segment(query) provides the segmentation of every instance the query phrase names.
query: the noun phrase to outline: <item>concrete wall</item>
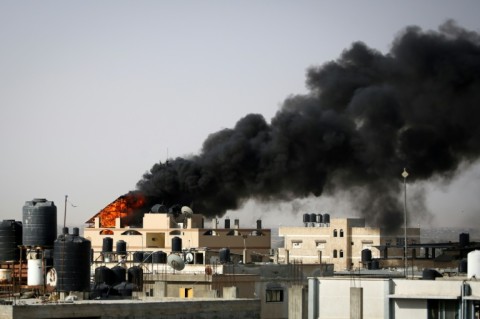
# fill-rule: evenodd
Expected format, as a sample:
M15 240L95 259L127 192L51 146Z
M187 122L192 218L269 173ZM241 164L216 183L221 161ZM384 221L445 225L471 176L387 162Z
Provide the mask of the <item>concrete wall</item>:
M175 319L182 318L186 319L235 318L260 318L260 304L258 300L248 299L225 300L221 299L206 299L202 300L167 300L160 302L127 301L107 302L79 302L68 304L35 304L10 306L0 305L0 314L2 319L33 319L68 318L84 318L115 319L119 318L138 319Z

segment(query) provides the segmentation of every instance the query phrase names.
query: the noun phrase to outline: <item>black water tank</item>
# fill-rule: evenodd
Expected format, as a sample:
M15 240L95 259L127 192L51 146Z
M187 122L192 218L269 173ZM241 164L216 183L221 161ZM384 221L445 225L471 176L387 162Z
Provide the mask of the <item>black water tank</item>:
M133 253L133 261L135 262L139 262L139 263L143 262L144 257L144 253L141 251L137 251Z
M314 222L313 223L317 222L317 215L315 213L311 213L310 216L310 222Z
M371 268L372 270L376 270L380 269L379 264L379 260L377 259L373 259L371 263Z
M443 277L437 270L431 269L424 269L422 273L422 279L425 280L434 280L438 277Z
M126 242L122 240L118 240L116 243L116 253L122 255L126 255Z
M54 202L43 199L35 199L31 201L27 201L23 207L23 246L33 246L52 247L57 236L57 209Z
M113 271L109 268L105 266L100 266L95 269L95 271L94 280L96 284L104 283L111 286L114 282L114 275Z
M161 251L157 251L153 253L152 258L152 262L154 263L158 263L165 264L167 261L167 255L165 252Z
M156 205L152 206L151 211L153 213L167 213L168 211L167 207L165 205L159 204L154 204Z
M461 233L459 236L459 243L460 247L465 247L469 245L469 233Z
M323 223L328 224L330 223L330 215L327 213L323 215Z
M261 221L260 219L256 221L256 228L258 229L262 229L262 219Z
M91 242L83 237L64 234L65 235L60 235L54 243L54 258L53 265L57 272L57 285L56 287L58 291L88 291L90 288L90 260Z
M140 290L142 290L143 286L143 270L142 268L137 266L132 266L134 267L129 268L127 272L128 280L129 283L135 284L138 288Z
M230 249L228 248L223 248L219 250L219 255L220 263L226 263L230 262Z
M152 252L150 251L146 252L144 252L143 257L143 262L146 263L152 263Z
M182 250L182 239L179 237L173 237L172 240L172 252L181 252Z
M118 266L116 266L111 269L113 274L113 285L116 285L126 281L126 270L124 267Z
M322 214L317 214L316 217L316 222L319 223L323 223L323 219Z
M113 250L113 239L110 237L107 237L103 238L102 248L102 252L106 253L108 252L112 252Z
M458 268L458 272L461 273L467 273L468 271L468 264L467 259L463 259L459 261Z
M363 249L361 253L361 259L362 263L368 263L372 261L372 257L371 250L367 249Z
M18 246L22 244L22 223L14 220L3 220L0 224L0 261L18 261L20 256L20 251Z
M303 222L306 223L310 222L310 214L306 213L307 214L303 214Z

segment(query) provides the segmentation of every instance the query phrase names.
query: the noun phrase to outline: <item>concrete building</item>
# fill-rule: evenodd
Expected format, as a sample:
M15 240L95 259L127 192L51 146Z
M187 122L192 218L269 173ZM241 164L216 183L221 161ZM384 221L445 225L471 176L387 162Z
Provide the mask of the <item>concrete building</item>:
M475 280L469 280L465 277L450 277L433 280L428 280L396 278L359 278L353 277L343 278L310 278L308 286L308 319L320 318L325 319L359 319L363 318L376 319L389 318L393 319L414 318L475 319L480 317L480 282Z
M395 232L387 232L380 227L365 227L365 218L328 218L328 223L305 222L305 227L279 227L279 236L284 237L284 248L279 250L279 261L297 260L306 263L319 263L324 262L333 264L336 271L347 270L367 266L362 264L362 251L368 249L371 253L371 259L384 259L397 260L397 266L402 266L404 253L404 230L400 229ZM407 228L407 241L408 245L420 243L420 228ZM410 258L415 252L409 248L407 253ZM387 247L381 250L375 247Z
M129 224L125 212L125 203L121 203L116 206L114 201L99 213L91 218L84 229L84 237L91 241L94 252L93 257L95 261L104 261L111 258L117 261L123 258L132 258L131 254L136 251L149 252L161 251L168 254L175 250L203 250L218 251L223 248L228 248L232 255L240 256L240 260L244 262L260 262L269 260L271 244L271 230L262 228L261 221L257 221L256 227L248 228L240 228L240 221L235 219L232 226L230 219L224 218L224 228L219 228L217 218L212 219L210 227L205 226L205 218L199 214L195 214L187 207L183 207L181 212L176 214L164 211L153 211L143 214L140 225ZM195 260L188 262L203 264L218 262L218 256L215 261L201 252L193 255ZM125 242L126 252L116 253L114 245ZM110 248L105 247L105 241L110 242ZM121 197L116 200L121 202L125 198ZM174 242L178 246L173 248Z

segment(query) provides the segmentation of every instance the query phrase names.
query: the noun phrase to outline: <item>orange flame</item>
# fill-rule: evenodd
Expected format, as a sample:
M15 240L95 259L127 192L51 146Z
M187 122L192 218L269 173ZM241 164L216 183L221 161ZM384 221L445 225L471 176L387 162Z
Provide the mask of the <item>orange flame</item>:
M145 204L145 198L141 195L137 193L130 193L120 197L108 205L98 213L90 219L87 223L92 223L96 217L99 217L100 227L103 228L115 228L115 220L119 217L122 221L131 214L137 209L141 207Z

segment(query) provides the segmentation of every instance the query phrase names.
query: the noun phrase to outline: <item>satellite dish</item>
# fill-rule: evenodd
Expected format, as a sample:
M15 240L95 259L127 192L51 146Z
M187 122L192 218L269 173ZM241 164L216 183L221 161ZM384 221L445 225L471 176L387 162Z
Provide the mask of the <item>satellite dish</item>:
M167 260L167 264L172 268L179 271L183 270L185 266L185 264L182 258L179 256L175 254L172 254L168 256Z
M188 215L192 215L193 214L193 210L189 207L187 206L183 206L181 209L182 214Z
M185 261L188 263L193 263L194 259L194 255L190 252L186 254L185 257Z

